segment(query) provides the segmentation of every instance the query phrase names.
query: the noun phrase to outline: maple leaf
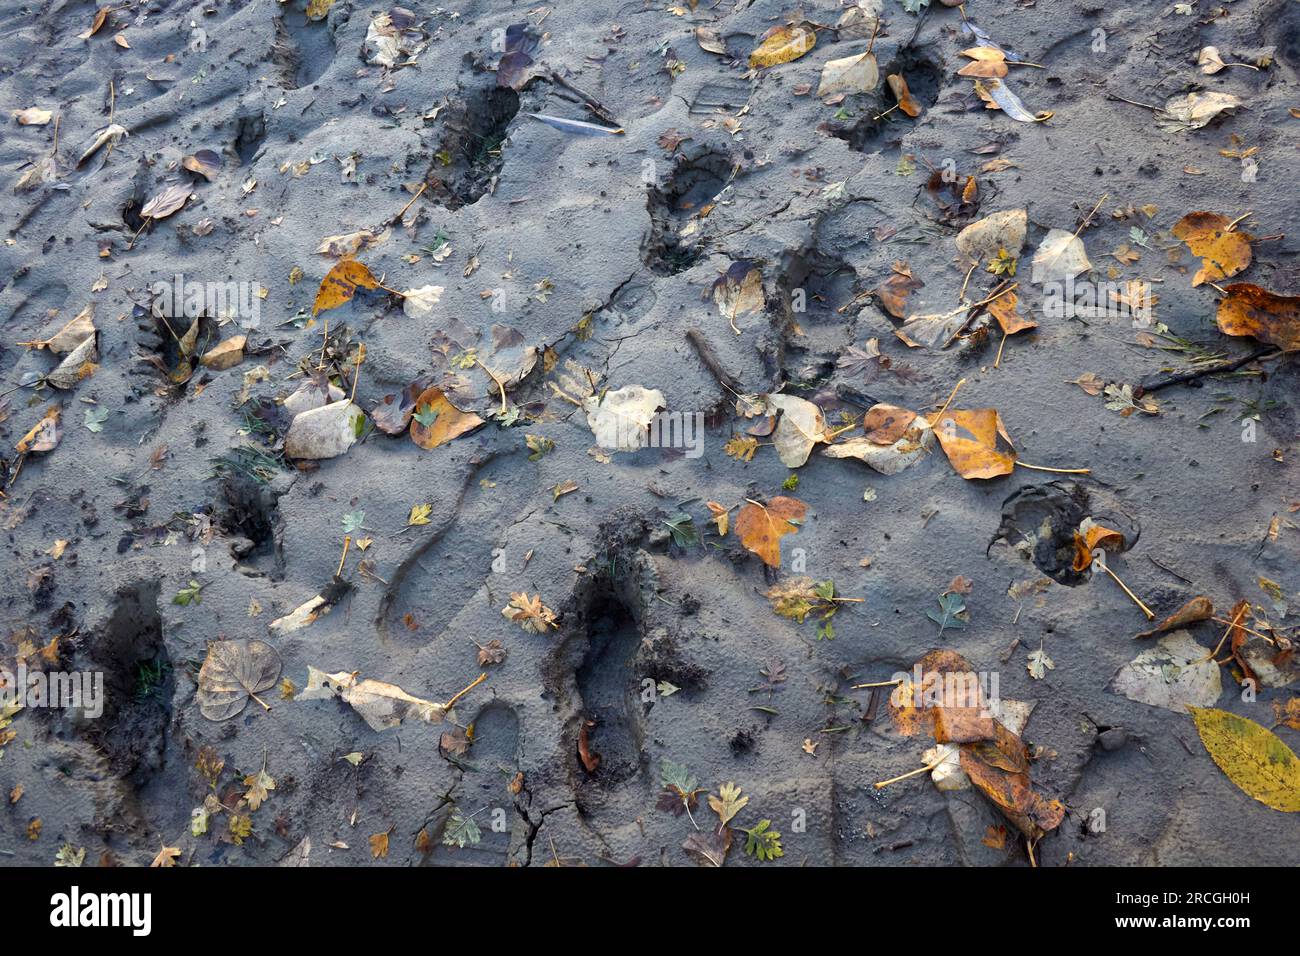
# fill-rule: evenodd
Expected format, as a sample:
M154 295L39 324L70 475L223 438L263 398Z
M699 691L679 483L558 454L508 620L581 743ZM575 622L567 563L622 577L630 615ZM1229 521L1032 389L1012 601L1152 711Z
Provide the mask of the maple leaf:
M1055 664L1042 648L1042 643L1040 640L1040 648L1028 655L1027 669L1032 679L1043 679L1047 670L1055 669Z
M503 616L518 623L527 632L539 634L547 633L547 628L558 628L554 611L544 605L539 594L530 599L525 591L520 593L512 593L510 602L502 611Z
M418 504L411 507L408 519L408 526L429 525L432 508L432 504Z
M719 830L721 830L748 804L750 797L741 795L742 790L731 781L720 786L718 796L708 795L708 803L711 809L718 815L720 822Z
M78 868L83 865L86 853L86 848L75 848L69 843L64 843L57 852L54 865L58 867L67 867Z
M176 861L182 853L180 847L168 847L163 845L149 866L152 868L170 868L176 866Z
M734 435L724 446L724 453L737 461L750 462L760 445L756 437Z
M939 635L946 629L964 629L966 609L963 597L959 593L947 592L939 597L938 602L940 607L939 611L931 610L927 612L927 616L939 625Z
M252 824L251 817L244 815L232 813L229 820L229 831L234 843L241 846L245 838L249 837L252 832Z

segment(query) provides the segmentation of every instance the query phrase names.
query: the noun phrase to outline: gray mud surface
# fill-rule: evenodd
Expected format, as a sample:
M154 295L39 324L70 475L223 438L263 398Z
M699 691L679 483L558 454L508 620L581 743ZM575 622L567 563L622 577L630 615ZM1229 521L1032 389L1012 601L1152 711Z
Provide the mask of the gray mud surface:
M863 51L865 36L827 29L802 59L748 76L744 57L793 10L764 0L668 10L666 3L570 2L530 8L489 0L417 6L428 47L402 70L366 64L361 51L376 4L337 0L324 20L307 20L303 0L126 4L88 41L89 2L6 3L0 14L0 373L7 391L58 361L33 347L93 302L100 364L71 390L17 388L4 397L0 664L7 668L53 639L58 668L106 673L105 715L31 708L14 715L0 761L0 863L49 866L66 843L92 864L148 865L161 846L180 847L182 865L263 865L307 858L311 865L693 864L681 847L692 820L657 808L663 759L683 765L709 793L734 780L751 798L736 825L771 819L786 852L774 865L1029 865L1021 838L985 839L1007 822L976 789L943 793L922 775L879 790L871 784L918 768L929 737L904 737L859 684L886 680L940 646L999 676L1002 697L1038 703L1025 729L1035 788L1069 813L1035 848L1040 865L1295 864L1300 823L1242 793L1210 759L1190 718L1110 691L1113 674L1143 649L1144 615L1109 577L1064 575L1019 603L1007 589L1046 574L998 530L1108 516L1129 538L1110 566L1161 618L1202 593L1222 612L1246 598L1283 634L1300 599L1298 366L1288 357L1158 392L1159 414L1120 415L1073 383L1083 373L1132 384L1197 356L1143 345L1126 318L1046 318L1027 261L1051 227L1074 231L1106 193L1082 235L1098 275L1151 281L1169 335L1231 358L1256 346L1216 330L1214 290L1189 284L1198 261L1168 230L1194 209L1241 217L1260 240L1242 280L1297 295L1300 7L1294 0L1201 3L1187 16L1160 2L968 2L966 14L1025 62L1007 79L1042 124L984 109L963 76L961 14L936 3L923 22L888 0L874 50L883 74L903 71L925 112L902 117L886 87L829 107L813 96L824 62ZM765 446L746 464L722 450L748 423L685 335L696 328L746 393L783 391L861 416L840 387L926 413L966 379L954 408L997 408L1025 462L1092 471L1089 476L1016 471L995 480L962 480L939 450L896 476L814 453L797 477ZM334 380L351 389L356 342L366 345L355 400L366 412L423 376L450 384L486 419L499 397L480 369L452 363L470 351L505 370L529 347L550 350L508 395L521 414L428 450L372 429L344 455L300 468L278 456L287 420L278 406L319 362L327 318ZM1013 207L1029 210L1020 300L1040 328L1010 338L995 369L1001 334L968 336L945 350L908 349L871 291L901 258L923 282L908 311L950 310L966 278L951 239L967 221ZM222 723L199 714L196 680L210 641L266 640L299 691L310 666L389 682L438 702L488 673L454 708L475 742L460 756L439 747L449 723L373 731L340 700L284 700L278 687ZM175 383L176 342L150 313L152 284L179 274L203 282L250 282L267 290L242 363ZM600 456L583 414L551 389L573 362L595 372L602 388L660 388L670 409L709 415L703 456L656 448ZM445 287L431 316L410 318L397 297L369 292L308 322L318 284L335 261L314 251L326 235L388 231L358 256L390 288ZM710 523L705 501L739 504L785 493L809 505L778 574ZM517 92L497 87L494 35L521 22L542 38L533 58L603 104L625 135L573 136L525 114L600 121L544 72ZM833 641L774 613L763 591L800 572L864 601L838 611ZM1245 106L1197 131L1165 132L1144 107L1199 88L1238 94ZM717 276L739 260L761 264L766 308L729 324L706 295ZM327 615L288 635L267 627L330 585L342 554L345 516L365 512L342 574L352 587ZM926 180L949 159L978 181L977 206L946 217L927 196ZM1219 706L1270 727L1296 685L1244 700L1227 664ZM58 179L26 192L12 186L54 147L55 125L19 126L9 114L37 105L58 115ZM972 581L966 626L939 633L926 614L957 575ZM13 447L53 403L63 408L59 447L19 459ZM501 614L519 591L540 595L559 626L530 634ZM186 207L137 234L142 203L176 182L193 184ZM1195 55L1211 43L1231 62L1275 46L1270 67L1201 74ZM836 361L874 337L893 366L870 377ZM278 785L256 812L239 808L243 779L264 764ZM455 809L480 824L481 842L461 848L442 842ZM212 183L181 168L181 157L206 147L223 158ZM110 115L131 134L74 168ZM191 811L210 793L226 803L204 836L191 836ZM1135 263L1110 257L1137 226L1149 239ZM689 513L699 540L678 546L665 521ZM225 762L214 789L195 765L205 747ZM801 16L833 26L842 9L814 0ZM700 49L695 26L717 29L729 54ZM476 645L498 639L505 662L480 668ZM778 690L755 690L773 657L786 667ZM232 811L250 816L253 832L236 844L226 824ZM1056 667L1034 680L1025 662L1042 645ZM201 329L208 343L241 330L211 315ZM1257 177L1220 151L1256 147ZM555 449L531 461L524 434L548 437ZM1191 629L1209 653L1223 630L1211 622ZM739 831L726 865L754 865ZM985 296L997 279L977 269L968 298ZM578 754L582 734L601 761L589 772ZM419 503L432 505L428 525L406 526ZM493 325L518 331L517 344L494 343ZM376 860L368 838L386 832L390 849ZM694 820L717 825L701 792ZM201 602L172 600L197 580ZM100 432L83 419L106 408Z

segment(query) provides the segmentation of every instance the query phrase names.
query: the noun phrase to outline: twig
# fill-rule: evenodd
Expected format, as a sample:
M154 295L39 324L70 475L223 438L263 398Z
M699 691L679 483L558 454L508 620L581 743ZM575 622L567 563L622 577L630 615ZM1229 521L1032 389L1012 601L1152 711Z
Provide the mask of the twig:
M696 328L687 329L685 334L688 341L692 344L703 363L720 385L736 394L741 394L743 390L741 383L723 367L711 345L700 330Z
M487 673L484 672L466 687L456 694L445 704L445 709L449 709L462 697L479 684L487 679Z
M551 80L579 97L595 115L604 121L615 126L623 125L613 114L597 100L564 78L558 75L555 71L550 71Z
M892 784L933 770L941 763L943 758L939 758L921 767L885 781L874 783L873 788L879 789Z
M412 204L414 204L428 187L428 182L426 181L421 184L419 189L391 222L401 221L405 214Z
M1271 359L1284 354L1271 346L1263 346L1235 359L1173 374L1151 376L1143 380L1134 391L1135 398L1139 398L1148 393L1176 385L1189 383L1207 376L1235 371L1245 365L1253 361Z
M1146 616L1148 620L1155 620L1155 614L1137 596L1108 566L1102 564L1102 568L1140 608Z
M1090 468L1083 468L1069 469L1035 465L1016 460L1015 465L1033 470L1064 474L1090 474Z

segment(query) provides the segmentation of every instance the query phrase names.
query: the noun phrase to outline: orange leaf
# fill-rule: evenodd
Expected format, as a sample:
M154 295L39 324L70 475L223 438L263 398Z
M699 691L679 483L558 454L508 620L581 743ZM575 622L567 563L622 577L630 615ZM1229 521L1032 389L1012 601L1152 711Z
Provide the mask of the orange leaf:
M779 496L774 498L765 506L749 501L739 510L735 523L735 529L744 547L757 555L769 566L780 568L780 538L788 534L796 533L807 509L806 504L794 498Z
M1227 296L1219 302L1216 322L1222 332L1231 336L1252 336L1262 342L1276 346L1285 351L1300 351L1300 297L1277 295L1253 284L1237 283L1226 287Z
M1017 311L1018 299L1015 292L1007 292L988 304L988 311L997 321L1005 334L1010 335L1023 330L1037 328L1037 323L1031 319L1023 317Z
M378 287L378 282L364 264L354 259L346 258L339 261L322 280L313 308L313 316L322 311L332 309L344 304L352 299L358 288L372 290Z
M917 118L924 110L911 94L906 81L902 74L887 75L887 81L898 102L899 108L910 117Z
M423 392L416 401L415 410L409 428L410 437L420 448L433 449L483 424L483 419L471 412L463 412L451 404L440 389L431 386ZM431 412L436 413L436 418L429 424L423 424L419 419Z
M995 408L947 411L935 428L935 434L954 469L965 479L998 477L1012 472L1017 454Z

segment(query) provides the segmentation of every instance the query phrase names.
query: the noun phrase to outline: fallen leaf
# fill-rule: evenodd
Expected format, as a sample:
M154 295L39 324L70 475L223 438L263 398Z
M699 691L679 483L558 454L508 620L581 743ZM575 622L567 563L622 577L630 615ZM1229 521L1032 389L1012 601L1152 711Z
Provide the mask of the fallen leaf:
M275 685L281 670L280 656L272 646L260 640L223 640L212 643L199 673L196 697L202 715L208 720L221 721L234 717L243 711L249 699Z
M691 833L682 843L682 848L697 864L703 866L722 867L732 843L732 830L724 826L718 831L709 830Z
M1033 258L1031 281L1037 284L1063 282L1093 268L1087 256L1083 241L1080 237L1061 229L1051 229L1039 246Z
M1175 132L1202 128L1222 113L1241 107L1243 101L1235 95L1214 91L1200 91L1169 99L1162 111L1156 114L1156 122L1161 128Z
M921 115L923 109L919 102L911 95L908 85L903 75L900 73L887 75L887 82L897 101L900 109L910 117L915 118Z
M327 699L336 697L349 704L371 729L378 731L395 727L407 719L433 723L441 723L450 706L414 697L395 685L371 679L358 680L355 673L341 672L330 674L309 666L307 686L297 694L296 700Z
M558 628L555 612L543 604L539 593L529 599L527 592L511 593L511 602L501 611L504 617L519 624L526 632L538 634L547 633L548 629Z
M322 281L313 306L313 317L320 312L341 306L353 298L358 288L372 290L378 288L378 282L367 267L357 259L344 258L331 268Z
M1193 287L1237 274L1249 266L1252 259L1251 236L1247 233L1227 229L1232 223L1226 216L1208 212L1192 212L1180 219L1172 229L1173 236L1183 241L1194 254L1202 258L1202 264L1192 281Z
M782 414L771 439L781 461L787 468L796 468L805 464L814 446L825 439L826 421L820 408L808 400L784 394L768 395L768 405Z
M968 263L984 263L997 257L1002 249L1014 258L1018 258L1025 242L1027 231L1027 211L1023 209L1013 209L994 213L967 226L957 235L954 241L958 250Z
M21 126L43 126L48 124L52 118L52 112L35 107L13 111L12 116Z
M664 394L656 389L647 389L639 385L631 385L587 397L582 401L588 424L600 448L624 451L635 451L645 446L648 440L648 429L658 409L665 407Z
M828 61L823 68L817 93L818 98L825 98L833 96L865 93L875 89L879 82L879 73L877 61L873 53L868 51L860 54Z
M191 193L190 185L184 184L170 186L144 204L140 212L141 217L156 220L166 218L172 215L184 206Z
M935 429L935 435L954 469L965 479L986 479L1009 474L1013 471L1017 455L996 409L948 410Z
M1211 707L1218 699L1222 690L1220 666L1200 644L1185 630L1176 630L1160 639L1155 646L1144 651L1119 669L1111 683L1110 689L1134 701L1182 713L1188 705Z
M1250 797L1274 809L1285 812L1300 812L1300 759L1272 732L1252 721L1223 710L1193 706L1189 708L1202 741L1215 763L1235 785Z
M925 283L913 276L908 264L903 261L895 261L892 266L891 274L875 288L874 293L877 299L889 314L900 319L906 317L906 306L911 293L923 287Z
M429 450L436 448L482 425L485 421L473 412L464 412L453 406L441 390L431 386L417 397L409 428L411 440L420 447Z
M1229 336L1251 336L1263 343L1274 345L1287 352L1300 350L1300 297L1278 295L1250 283L1237 283L1225 287L1226 296L1219 302L1216 319L1220 331Z
M1214 614L1214 608L1212 602L1204 596L1196 596L1191 599L1180 608L1151 629L1136 634L1134 638L1143 638L1150 637L1194 623L1210 619Z
M794 498L779 496L771 499L766 506L750 501L740 508L735 523L736 532L745 548L758 556L770 567L780 568L780 539L787 534L796 533L807 510L806 504Z
M802 22L773 27L763 34L758 45L751 53L748 59L748 64L751 69L767 68L793 61L803 56L814 48L817 40L816 32L812 25Z
M437 285L426 285L402 292L404 313L410 318L423 318L432 314L434 307L439 302L445 288Z

